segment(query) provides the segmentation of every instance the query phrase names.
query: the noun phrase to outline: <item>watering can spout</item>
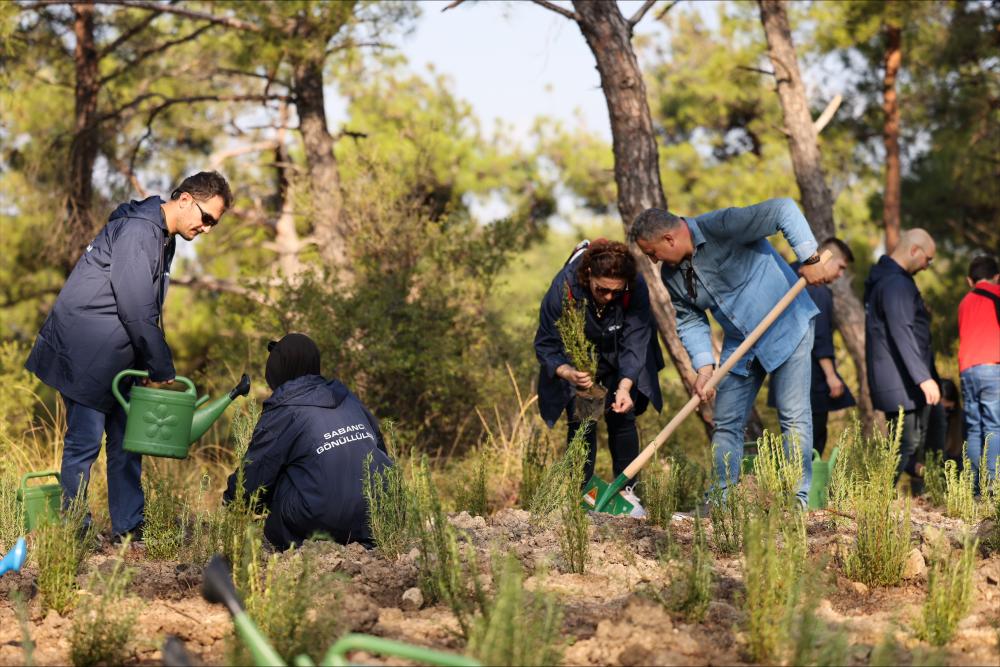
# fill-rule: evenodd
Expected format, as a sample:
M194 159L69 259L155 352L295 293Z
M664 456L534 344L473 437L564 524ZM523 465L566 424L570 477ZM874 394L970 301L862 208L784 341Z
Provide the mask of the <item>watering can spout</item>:
M237 398L249 394L250 380L247 374L243 374L239 383L232 391L205 405L194 413L191 427L190 438L191 444L199 439L222 414L229 405Z

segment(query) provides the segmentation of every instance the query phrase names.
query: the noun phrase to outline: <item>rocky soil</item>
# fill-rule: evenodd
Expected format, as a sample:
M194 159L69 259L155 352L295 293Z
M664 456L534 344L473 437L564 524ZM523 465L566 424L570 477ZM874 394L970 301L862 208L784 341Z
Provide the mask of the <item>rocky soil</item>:
M530 573L525 587L555 592L563 607L564 663L575 665L708 665L747 663L742 571L739 558L716 556L713 600L703 623L688 623L655 602L649 591L662 591L678 573L677 566L663 566L658 558L666 532L641 520L601 515L593 518L590 535L588 572L583 575L561 572L558 535L552 528L538 525L527 512L507 509L487 518L458 514L450 518L488 563L488 554L498 551L514 553ZM851 664L866 665L874 646L892 632L903 649L906 662L929 647L914 637L926 591L926 557L934 540L954 540L961 524L916 502L913 509L914 549L907 564L907 579L901 587L872 588L844 579L837 559L852 538L850 524L821 511L808 514L808 533L812 555L829 554L825 571L816 573L832 582L818 609L818 616L848 633ZM343 574L341 622L351 630L459 652L463 649L452 614L444 606L425 606L418 592L415 551L391 562L356 545L344 547L324 542L309 544L325 568ZM163 639L168 633L180 637L198 662L223 665L232 625L225 610L200 599L201 574L197 568L177 562L149 562L138 545L128 557L138 571L130 589L143 603L134 634L134 661L152 665L160 662ZM42 610L34 588L36 571L32 565L0 578L0 665L23 664L22 633L11 602L11 593L17 589L27 598L36 664L68 664L71 619ZM974 581L975 603L945 653L948 665L1000 665L1000 554L977 559ZM682 554L690 553L693 526L690 520L675 519L673 534ZM114 556L110 546L89 559L87 568L100 567Z

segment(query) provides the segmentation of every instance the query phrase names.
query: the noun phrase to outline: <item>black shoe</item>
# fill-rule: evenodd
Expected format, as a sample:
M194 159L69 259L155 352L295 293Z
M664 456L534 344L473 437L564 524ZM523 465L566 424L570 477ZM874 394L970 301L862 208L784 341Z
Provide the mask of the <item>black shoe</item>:
M140 522L137 526L130 530L113 536L112 543L116 545L120 544L124 541L126 537L131 537L131 544L135 545L144 543L144 522Z

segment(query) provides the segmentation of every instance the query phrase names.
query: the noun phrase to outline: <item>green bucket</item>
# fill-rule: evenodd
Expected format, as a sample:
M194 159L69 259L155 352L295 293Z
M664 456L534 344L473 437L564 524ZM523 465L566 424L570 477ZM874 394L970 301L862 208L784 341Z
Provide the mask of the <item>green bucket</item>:
M60 473L51 470L24 474L16 494L16 499L22 506L25 532L30 532L44 521L58 517L60 513L62 492L60 483ZM56 483L43 484L29 487L27 483L29 479L41 478L56 477Z

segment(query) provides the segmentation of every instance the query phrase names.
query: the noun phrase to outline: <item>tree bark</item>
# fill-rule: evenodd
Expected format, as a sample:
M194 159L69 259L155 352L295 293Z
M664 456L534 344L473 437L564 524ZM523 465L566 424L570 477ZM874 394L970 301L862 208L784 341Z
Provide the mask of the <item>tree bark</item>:
M610 116L619 209L627 236L632 223L639 213L650 207L668 208L660 178L657 147L643 79L631 42L631 28L615 2L594 2L586 0L573 0L576 21L595 57ZM662 339L687 391L691 393L695 377L689 357L676 332L676 313L656 266L632 244L631 249L649 289L651 305ZM705 405L700 413L707 430L711 436L711 410Z
M313 233L325 266L342 279L349 282L351 273L348 269L347 235L343 227L343 205L338 166L334 153L334 140L328 129L325 114L323 83L324 56L321 48L315 56L308 56L293 63L293 94L299 119L299 129L302 137L307 165L311 207L310 216L313 223Z
M781 0L758 0L761 17L777 82L777 89L782 109L792 162L805 214L815 235L820 242L835 235L832 195L826 184L816 130L810 113L784 4ZM834 319L857 369L859 387L858 405L864 425L871 427L875 417L871 402L865 366L864 313L861 303L850 287L850 276L846 275L831 286L834 293Z
M96 120L100 87L98 50L95 41L95 8L93 2L80 2L73 4L75 46L74 51L75 83L75 103L74 134L70 151L70 170L66 203L66 213L62 246L58 252L60 266L67 275L73 268L82 250L91 239L93 233L92 200L93 196L92 175L99 144L98 127Z
M900 231L901 183L899 135L900 127L900 116L896 88L896 80L901 64L901 27L887 23L885 30L887 43L884 61L883 102L884 121L883 136L886 155L885 188L884 196L883 221L885 232L885 252L890 254L898 243Z

